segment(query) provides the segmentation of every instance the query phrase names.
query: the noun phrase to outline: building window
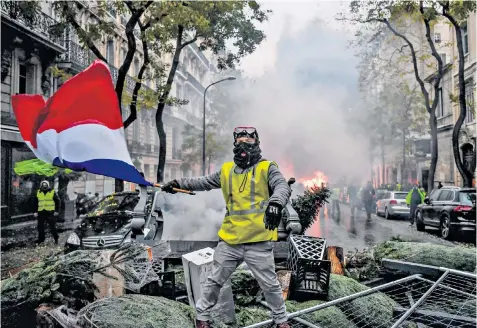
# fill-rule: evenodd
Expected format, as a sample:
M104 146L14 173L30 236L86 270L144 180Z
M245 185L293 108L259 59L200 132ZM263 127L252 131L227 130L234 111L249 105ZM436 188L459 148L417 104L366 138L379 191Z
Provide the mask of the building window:
M443 96L443 92L442 88L439 88L438 91L438 98L439 96L438 103L438 113L437 117L441 117L444 116L444 109Z
M469 50L468 39L468 27L466 22L465 24L461 26L462 39L462 43L464 55L467 55Z
M136 58L134 61L134 74L137 76L139 72L140 68L140 63L138 59Z
M28 64L20 62L19 64L18 87L18 93L23 94L36 94L36 81L35 70L36 66L32 64Z
M435 43L439 44L441 41L441 34L439 33L434 33L434 39Z
M149 179L150 173L150 165L148 164L144 164L144 172L143 172L145 176L146 179Z
M439 54L442 60L444 66L445 64L446 66L447 61L446 60L446 54L444 53L440 53L442 54Z
M466 83L465 93L467 112L466 119L466 123L474 122L475 118L475 109L474 94L474 90L473 81L470 81Z
M126 58L127 53L126 49L122 48L121 47L120 62L119 64L122 65L124 62Z
M110 65L115 66L114 59L114 41L112 40L108 40L107 45L107 60Z

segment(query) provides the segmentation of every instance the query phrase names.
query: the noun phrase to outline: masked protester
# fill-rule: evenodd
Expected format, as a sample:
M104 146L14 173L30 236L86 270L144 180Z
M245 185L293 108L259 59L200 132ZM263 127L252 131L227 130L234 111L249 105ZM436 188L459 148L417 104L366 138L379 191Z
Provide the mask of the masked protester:
M255 128L249 127L236 127L234 131L234 160L223 164L221 170L210 175L196 178L183 178L179 181L175 180L167 183L162 187L162 191L174 193L173 188L178 188L196 191L207 191L221 188L226 204L226 212L224 220L218 234L220 239L214 254L213 269L204 286L201 297L196 304L197 317L196 328L210 328L210 310L217 302L220 290L241 262L245 261L257 280L272 311L272 316L277 328L288 328L286 310L280 286L275 271L272 242L277 240L278 233L277 229L282 218L282 210L286 205L292 192L276 163L262 158L261 153L259 136Z
M49 227L52 234L56 245L58 243L58 235L56 227L56 219L58 215L59 205L59 200L54 190L51 189L48 181L41 181L40 188L37 192L37 198L36 207L34 213L34 217L38 218L38 239L37 243L42 243L45 239L45 222Z

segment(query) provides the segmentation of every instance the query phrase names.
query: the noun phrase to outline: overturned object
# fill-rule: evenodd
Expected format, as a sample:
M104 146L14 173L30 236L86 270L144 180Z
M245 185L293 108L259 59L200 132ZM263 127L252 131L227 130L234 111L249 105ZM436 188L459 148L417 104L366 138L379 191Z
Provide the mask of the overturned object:
M321 238L297 235L291 235L289 239L289 254L287 262L287 267L292 273L292 284L290 298L297 300L326 299L328 294L328 289L331 266L330 262L325 260L326 240Z
M214 251L212 248L207 248L189 253L182 256L182 261L184 270L184 274L188 297L190 305L195 308L195 304L199 299L207 279L211 274L213 261ZM235 309L230 279L221 288L217 304L211 310L212 316L214 321L222 322L228 324L234 323L236 321L235 314Z

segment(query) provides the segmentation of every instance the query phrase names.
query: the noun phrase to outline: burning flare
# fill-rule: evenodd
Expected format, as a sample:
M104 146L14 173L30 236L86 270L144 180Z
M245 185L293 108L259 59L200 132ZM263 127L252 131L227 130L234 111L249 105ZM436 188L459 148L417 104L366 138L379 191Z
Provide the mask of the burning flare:
M328 184L328 179L326 175L323 172L319 171L315 171L313 177L309 178L301 178L297 180L304 185L307 189L309 189L316 185L316 186L321 187L322 183Z

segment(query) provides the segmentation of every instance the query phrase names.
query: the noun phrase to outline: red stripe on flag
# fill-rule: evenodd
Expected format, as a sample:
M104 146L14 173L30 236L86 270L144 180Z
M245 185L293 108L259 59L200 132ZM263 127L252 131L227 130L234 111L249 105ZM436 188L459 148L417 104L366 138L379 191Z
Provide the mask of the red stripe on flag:
M94 121L111 129L118 129L123 127L122 118L120 114L118 101L110 73L109 69L106 64L97 59L92 65L63 84L59 90L51 97L47 103L48 116L38 130L38 134L50 129L55 129L58 133L76 125L88 123Z
M42 96L38 95L13 95L12 98L12 108L16 118L17 123L19 127L20 132L24 141L31 142L36 139L37 123L41 115L40 115L42 111L45 107L45 102ZM36 149L36 142L35 147Z

